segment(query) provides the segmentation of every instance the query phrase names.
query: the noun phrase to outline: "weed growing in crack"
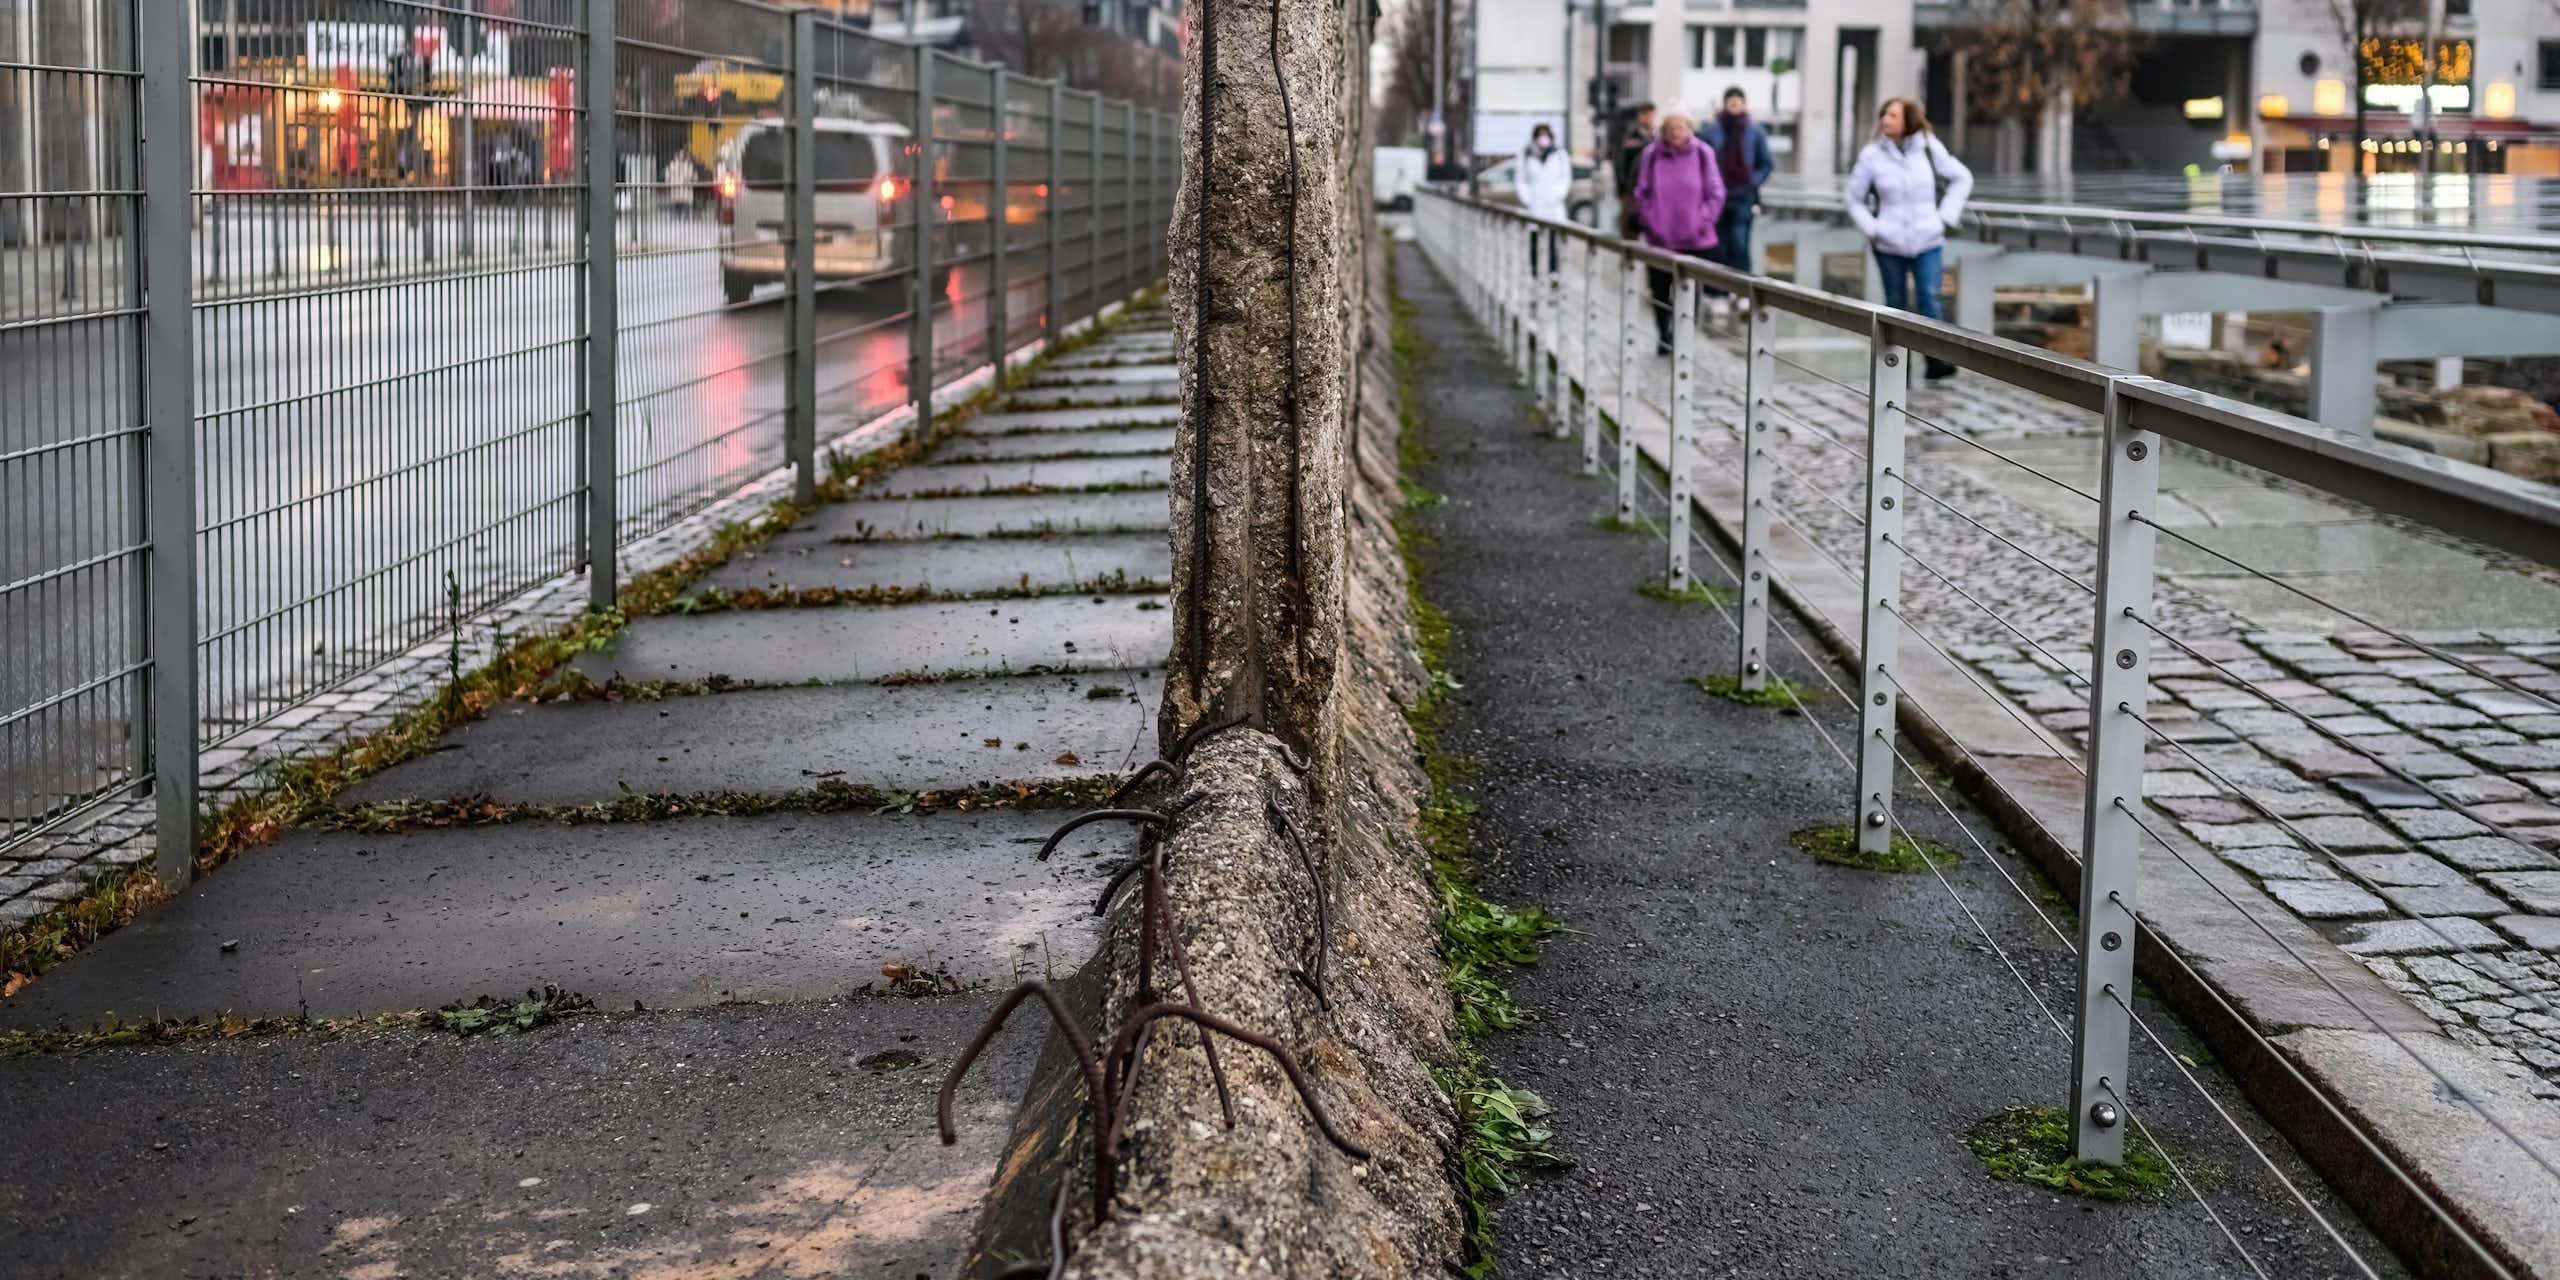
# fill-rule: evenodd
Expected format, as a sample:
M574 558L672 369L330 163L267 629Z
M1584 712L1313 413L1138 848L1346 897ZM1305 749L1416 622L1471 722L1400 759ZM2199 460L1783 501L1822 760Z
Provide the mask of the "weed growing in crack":
M1963 1140L1995 1180L2022 1182L2089 1199L2116 1202L2165 1194L2177 1177L2157 1146L2139 1128L2126 1135L2124 1164L2115 1166L2084 1162L2071 1156L2072 1123L2062 1110L2044 1106L2012 1106L1973 1125ZM2191 1155L2178 1161L2179 1167L2200 1187L2219 1181L2219 1171Z
M1710 585L1693 578L1685 586L1674 588L1663 578L1649 578L1637 587L1639 594L1646 598L1684 606L1701 607L1730 606L1737 598L1730 589Z
M1746 690L1739 675L1718 673L1698 678L1694 683L1706 693L1744 706L1777 710L1786 715L1798 715L1798 704L1808 707L1815 705L1822 692L1773 673L1766 677L1766 684L1759 690Z
M1633 519L1624 518L1612 513L1592 517L1591 523L1594 528L1605 532L1652 537L1659 535L1660 531L1649 519L1639 516Z
M1856 830L1846 824L1802 829L1789 836L1790 846L1822 862L1865 870L1897 874L1920 874L1928 871L1932 865L1942 868L1954 865L1960 858L1955 850L1939 842L1895 832L1885 853L1869 853L1859 850Z
M425 1027L462 1036L496 1036L521 1033L558 1020L570 1014L595 1011L595 1004L583 995L547 985L539 990L528 990L523 998L503 1000L484 995L472 1001L449 1004L424 1015Z

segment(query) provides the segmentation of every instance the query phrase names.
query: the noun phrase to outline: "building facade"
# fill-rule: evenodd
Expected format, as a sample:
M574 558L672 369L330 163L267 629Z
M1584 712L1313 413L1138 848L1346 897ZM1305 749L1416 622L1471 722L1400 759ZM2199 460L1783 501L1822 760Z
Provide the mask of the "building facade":
M2423 22L2371 34L2360 51L2365 73L2365 145L2358 147L2353 99L2358 55L2328 0L2265 0L2254 56L2253 150L2264 172L2407 172L2431 160L2435 171L2560 176L2560 7L2547 0L2439 0L2433 76L2426 75L2426 32ZM2421 82L2432 80L2431 111L2420 117Z
M1596 97L1610 94L1621 105L1679 99L1701 114L1712 112L1726 89L1740 86L1749 97L1754 115L1769 128L1782 172L1828 174L1844 171L1870 132L1870 121L1883 99L1919 91L1921 65L1914 48L1913 10L1908 6L1820 0L1791 4L1764 0L1692 0L1688 3L1602 7L1578 0L1478 0L1483 10L1473 54L1479 107L1473 135L1480 156L1514 152L1535 122L1561 124L1568 148L1586 157L1595 145Z

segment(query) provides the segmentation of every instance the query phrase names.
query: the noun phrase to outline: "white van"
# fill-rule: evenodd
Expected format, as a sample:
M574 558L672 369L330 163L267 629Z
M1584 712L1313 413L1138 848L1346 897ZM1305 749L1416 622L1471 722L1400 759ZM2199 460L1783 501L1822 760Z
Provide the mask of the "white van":
M1373 152L1373 203L1380 208L1406 210L1412 207L1414 194L1425 180L1428 166L1427 151L1418 147L1378 146Z
M815 274L821 282L855 280L891 270L898 265L896 232L908 183L900 163L911 131L894 122L822 117L817 121ZM760 120L743 126L724 150L716 177L719 221L726 230L720 258L723 296L728 303L746 302L758 285L786 281L790 130L782 120Z

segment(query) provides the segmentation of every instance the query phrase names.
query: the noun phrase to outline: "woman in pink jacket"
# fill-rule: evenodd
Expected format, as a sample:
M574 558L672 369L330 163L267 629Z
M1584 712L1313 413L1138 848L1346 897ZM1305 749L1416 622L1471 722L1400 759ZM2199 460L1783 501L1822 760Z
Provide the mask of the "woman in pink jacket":
M1633 194L1635 213L1647 244L1677 253L1702 256L1717 246L1716 224L1727 194L1716 156L1696 138L1696 120L1685 105L1674 101L1660 108L1658 135L1639 157ZM1648 269L1659 353L1667 356L1673 349L1673 321L1670 309L1673 275L1666 270Z

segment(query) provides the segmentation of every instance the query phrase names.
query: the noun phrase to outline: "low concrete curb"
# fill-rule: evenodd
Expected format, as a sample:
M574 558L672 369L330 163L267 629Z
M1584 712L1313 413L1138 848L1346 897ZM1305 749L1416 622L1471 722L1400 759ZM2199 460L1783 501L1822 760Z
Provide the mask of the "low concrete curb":
M2556 1180L2483 1117L2484 1108L2540 1152L2560 1154L2560 1114L2513 1083L2492 1060L2443 1034L2433 1021L2236 871L2164 821L2155 824L2165 841L2143 846L2136 971L2194 1029L2254 1104L2420 1275L2560 1277L2560 1223L2549 1210L2560 1190ZM1904 733L2070 898L2078 892L2082 786L2059 743L2033 732L1906 628L1900 717ZM1856 668L1859 585L1786 524L1773 518L1770 554L1778 594L1836 660ZM1726 551L1739 553L1741 476L1704 468L1697 472L1693 508ZM1661 480L1667 431L1640 426L1635 431L1642 466Z
M1441 1272L1459 1256L1462 1210L1455 1192L1457 1117L1424 1065L1450 1056L1452 1015L1438 954L1438 915L1416 817L1429 789L1402 712L1423 690L1395 532L1397 425L1382 258L1375 262L1351 451L1347 650L1340 670L1334 795L1319 795L1271 737L1243 728L1211 736L1190 753L1185 776L1136 800L1172 817L1165 837L1168 895L1205 1011L1288 1046L1335 1128L1370 1154L1357 1161L1328 1144L1271 1058L1234 1040L1217 1041L1238 1122L1227 1130L1195 1028L1158 1022L1127 1117L1112 1219L1091 1224L1092 1141L1075 1058L1053 1033L1016 1126L965 1274L990 1277L1023 1260L1050 1256L1051 1190L1065 1184L1070 1255L1063 1274L1074 1277L1253 1275L1403 1277ZM1137 889L1119 907L1103 950L1063 993L1100 1048L1134 1004L1139 953ZM1321 923L1330 923L1325 1008L1291 973L1306 968ZM1330 907L1327 920L1279 814L1303 837ZM1174 985L1158 959L1158 985Z

